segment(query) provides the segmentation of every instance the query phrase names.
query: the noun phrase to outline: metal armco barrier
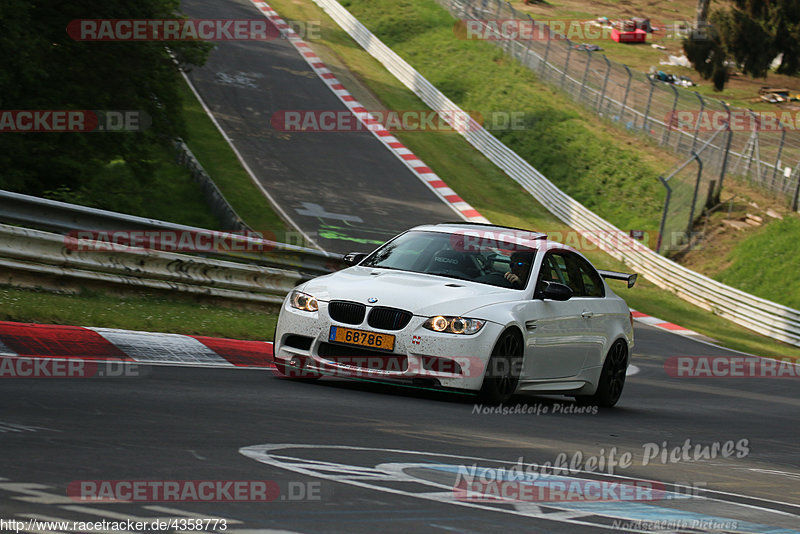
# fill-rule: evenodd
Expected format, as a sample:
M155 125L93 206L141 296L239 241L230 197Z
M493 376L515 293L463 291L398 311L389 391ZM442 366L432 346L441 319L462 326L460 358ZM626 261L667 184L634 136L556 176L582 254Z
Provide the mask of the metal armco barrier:
M0 224L0 271L13 271L66 277L74 279L209 295L224 298L273 303L279 303L292 287L298 284L302 277L298 272L186 255L117 245L109 248L106 243L94 242L99 250L78 250L77 241L61 235ZM87 241L82 248L91 248L92 242Z
M222 250L204 251L202 255L215 257L231 261L250 262L270 267L283 268L298 271L306 278L329 273L344 267L341 256L313 249L237 234L209 230L56 201L0 190L0 222L21 225L66 234L77 231L120 231L143 230L165 232L185 232L194 235L223 236L241 245L234 250Z
M671 291L681 298L758 333L795 345L800 346L800 311L748 294L692 271L650 250L564 193L521 157L493 136L475 121L471 121L469 127L456 129L479 151L516 181L558 218L614 257L621 260L658 286ZM433 110L448 110L441 117L452 116L454 111L466 114L396 53L383 43L341 5L335 0L313 0L361 46Z

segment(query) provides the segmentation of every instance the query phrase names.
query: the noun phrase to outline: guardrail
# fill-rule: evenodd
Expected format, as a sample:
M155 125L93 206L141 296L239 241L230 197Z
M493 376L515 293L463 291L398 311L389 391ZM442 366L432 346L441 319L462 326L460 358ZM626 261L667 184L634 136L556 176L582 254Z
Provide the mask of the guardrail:
M220 220L224 228L234 231L253 231L238 214L222 192L208 174L182 139L176 139L175 144L177 152L177 162L188 169L194 181L200 185L207 203L213 215Z
M301 281L302 276L299 272L159 251L116 245L107 250L106 243L86 241L85 248L99 250L79 250L77 239L46 232L0 224L0 267L10 272L21 272L72 278L81 281L90 281L214 296L224 298L270 303L280 303L289 290ZM12 282L15 276L9 273L8 278Z
M0 190L0 222L36 228L65 234L78 231L120 232L113 245L126 244L124 232L135 230L178 233L207 238L218 243L223 242L231 246L226 250L220 248L201 252L203 256L211 256L230 261L249 262L264 266L295 270L304 278L327 274L344 266L339 255L308 248L263 239L250 234L238 234L215 231L77 205L6 191Z
M525 160L493 136L474 120L470 120L469 126L454 128L478 150L524 188L558 218L614 257L623 261L658 286L671 291L681 298L754 331L800 347L800 311L751 295L694 272L650 250L564 193ZM373 34L336 0L313 0L361 46L433 110L449 112L440 114L445 121L459 111L461 121L467 115L409 64Z

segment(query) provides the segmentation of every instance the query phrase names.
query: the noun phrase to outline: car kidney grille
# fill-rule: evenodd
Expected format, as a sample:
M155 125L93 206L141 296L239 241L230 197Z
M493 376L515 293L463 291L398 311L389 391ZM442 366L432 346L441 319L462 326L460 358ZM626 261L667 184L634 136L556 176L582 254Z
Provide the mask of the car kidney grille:
M407 311L393 308L379 307L375 307L371 311L368 317L368 323L371 327L386 330L399 330L405 328L412 318L412 313Z
M366 306L363 304L345 301L331 301L328 308L328 312L331 318L336 321L348 324L361 324L364 319L366 311Z

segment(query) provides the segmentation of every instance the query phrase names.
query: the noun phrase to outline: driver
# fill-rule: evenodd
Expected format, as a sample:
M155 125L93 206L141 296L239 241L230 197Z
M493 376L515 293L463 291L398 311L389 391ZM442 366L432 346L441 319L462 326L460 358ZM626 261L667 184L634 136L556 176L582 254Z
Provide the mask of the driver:
M504 274L505 279L512 284L513 287L518 288L524 287L529 275L533 258L533 253L526 251L516 251L510 255L510 271Z

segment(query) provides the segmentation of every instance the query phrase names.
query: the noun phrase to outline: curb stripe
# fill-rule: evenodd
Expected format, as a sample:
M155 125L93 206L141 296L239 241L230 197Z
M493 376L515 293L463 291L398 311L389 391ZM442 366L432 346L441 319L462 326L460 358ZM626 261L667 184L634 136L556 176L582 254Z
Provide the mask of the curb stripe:
M310 45L299 37L293 29L263 0L249 0L257 9L284 34L300 55L329 88L369 131L413 171L432 192L465 220L472 222L489 223L480 213L461 199L456 204L427 180L423 179L422 174L430 174L437 177L421 160L405 147L388 131L347 91L343 85L311 49Z
M238 340L164 333L154 333L94 327L84 327L0 322L0 358L72 359L77 360L151 363L158 364L173 364L204 367L212 366L217 367L272 368L272 342Z
M82 327L46 325L5 322L0 322L0 333L3 345L17 356L22 357L43 357L52 358L97 360L106 359L118 361L132 359L101 335L97 333Z
M698 337L707 338L709 337L697 332L667 321L645 314L636 310L631 309L632 315L636 321L647 325L652 326L680 335L691 337Z

